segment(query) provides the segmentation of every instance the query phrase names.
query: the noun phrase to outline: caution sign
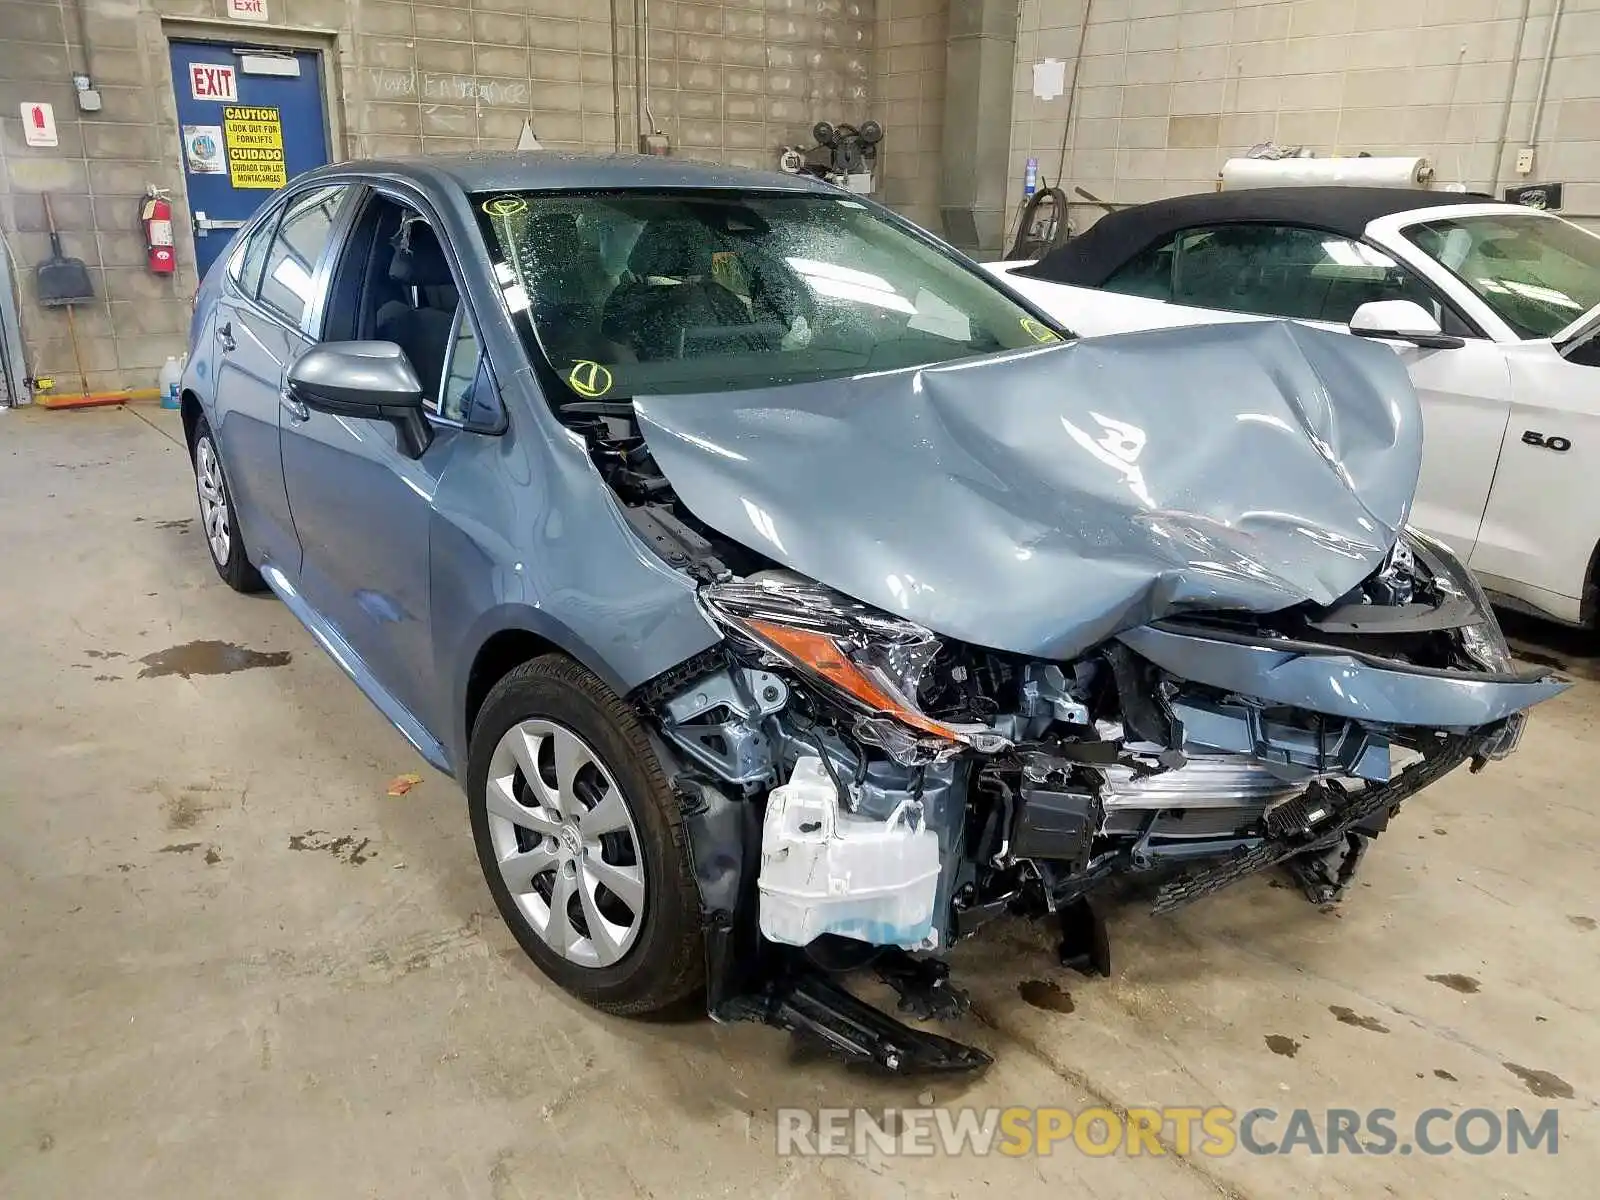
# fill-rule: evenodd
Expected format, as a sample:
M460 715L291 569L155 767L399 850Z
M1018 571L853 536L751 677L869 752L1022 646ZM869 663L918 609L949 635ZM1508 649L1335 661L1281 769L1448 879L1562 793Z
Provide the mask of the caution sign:
M223 111L223 127L229 170L234 188L273 190L286 185L287 177L280 112L274 107L224 106Z

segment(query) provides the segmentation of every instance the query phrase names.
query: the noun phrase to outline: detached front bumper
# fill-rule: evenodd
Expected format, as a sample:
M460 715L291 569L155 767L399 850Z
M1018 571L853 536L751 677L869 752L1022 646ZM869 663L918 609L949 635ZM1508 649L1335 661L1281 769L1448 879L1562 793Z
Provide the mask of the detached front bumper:
M1456 735L1443 740L1421 759L1381 786L1369 787L1353 794L1315 784L1303 797L1287 806L1282 814L1269 817L1269 836L1228 858L1170 880L1159 891L1152 910L1157 913L1170 912L1220 890L1262 870L1302 854L1336 845L1368 822L1394 809L1408 797L1436 782L1464 762L1483 753L1500 731L1496 730L1477 735Z
M1550 673L1534 672L1526 674L1430 670L1285 639L1272 642L1247 640L1222 634L1181 632L1170 625L1147 625L1124 632L1118 639L1138 654L1178 678L1264 701L1375 724L1464 733L1505 722L1566 690L1571 684ZM1522 723L1516 720L1483 755L1502 758L1515 744Z

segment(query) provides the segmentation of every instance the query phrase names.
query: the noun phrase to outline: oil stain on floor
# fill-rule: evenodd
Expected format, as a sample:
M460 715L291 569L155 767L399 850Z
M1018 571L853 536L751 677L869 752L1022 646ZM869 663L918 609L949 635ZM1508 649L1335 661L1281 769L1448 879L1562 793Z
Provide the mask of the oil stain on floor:
M196 789L186 789L174 792L168 789L161 789L167 798L163 805L166 818L166 825L169 830L186 830L195 828L201 816L211 808L202 800Z
M1461 974L1449 973L1451 974L1431 974L1426 976L1427 980L1441 985L1464 994L1474 994L1480 990L1480 982L1473 977Z
M1388 1027L1373 1017L1362 1015L1347 1007L1338 1005L1329 1006L1329 1010L1341 1023L1374 1032L1386 1034L1390 1032Z
M177 675L187 679L196 675L220 675L258 667L276 667L285 665L293 658L290 651L260 651L217 640L196 640L147 655L138 660L143 666L138 677L143 678Z
M1018 993L1023 1001L1038 1009L1062 1013L1071 1013L1075 1011L1075 1004L1069 992L1050 981L1037 979L1029 979L1018 984Z
M1506 1069L1519 1078L1533 1095L1543 1098L1573 1099L1575 1090L1569 1083L1549 1071L1529 1068L1507 1061L1502 1064Z
M361 865L370 859L375 852L369 849L371 843L369 838L357 838L352 835L334 836L324 831L312 829L289 837L288 848L295 851L318 851L328 853L338 860L351 865Z

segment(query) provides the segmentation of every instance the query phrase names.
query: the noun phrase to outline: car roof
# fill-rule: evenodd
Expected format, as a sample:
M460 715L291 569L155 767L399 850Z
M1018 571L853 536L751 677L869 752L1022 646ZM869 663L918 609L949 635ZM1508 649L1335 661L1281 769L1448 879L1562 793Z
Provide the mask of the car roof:
M593 155L542 151L476 151L453 154L348 161L331 165L311 174L364 175L408 179L424 187L456 186L467 192L658 189L771 190L838 195L839 190L811 177L706 163L672 157L629 154Z
M1351 238L1360 238L1373 220L1399 213L1459 204L1481 204L1490 198L1481 194L1427 191L1419 189L1336 186L1293 186L1191 194L1120 209L1103 217L1084 232L1043 256L1038 262L1015 273L1047 281L1093 287L1101 285L1131 257L1183 229L1212 224L1257 223L1290 223L1310 226Z

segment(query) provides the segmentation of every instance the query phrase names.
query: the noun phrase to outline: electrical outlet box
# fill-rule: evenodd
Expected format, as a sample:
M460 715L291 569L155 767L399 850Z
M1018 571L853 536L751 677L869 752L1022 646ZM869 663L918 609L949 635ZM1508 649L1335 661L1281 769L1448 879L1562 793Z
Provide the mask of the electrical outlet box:
M1518 152L1515 167L1517 173L1523 175L1531 174L1534 167L1535 151L1533 147L1525 147Z

